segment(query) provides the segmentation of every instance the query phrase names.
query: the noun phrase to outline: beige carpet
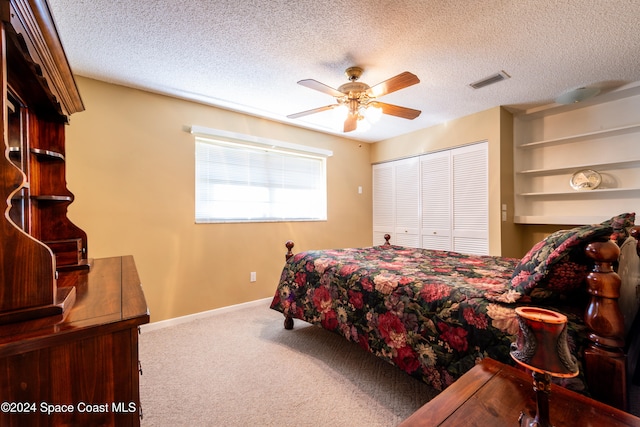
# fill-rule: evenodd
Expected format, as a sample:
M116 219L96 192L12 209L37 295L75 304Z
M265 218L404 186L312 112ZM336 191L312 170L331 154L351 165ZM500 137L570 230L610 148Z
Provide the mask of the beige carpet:
M141 426L226 426L289 426L294 427L345 426L394 427L437 394L430 387L371 355L339 336L297 320L293 331L283 330L283 315L268 308L268 302L255 304L216 312L209 317L143 333L140 337L140 358L144 374L140 377L141 401L144 416ZM630 386L630 413L640 416L640 386Z
M397 425L436 394L430 387L371 355L337 335L298 321L292 331L283 330L283 316L264 305L243 307L187 323L141 333L140 339L140 358L143 370L141 378L141 402L144 415L142 426L290 426L294 427L345 426L389 427Z

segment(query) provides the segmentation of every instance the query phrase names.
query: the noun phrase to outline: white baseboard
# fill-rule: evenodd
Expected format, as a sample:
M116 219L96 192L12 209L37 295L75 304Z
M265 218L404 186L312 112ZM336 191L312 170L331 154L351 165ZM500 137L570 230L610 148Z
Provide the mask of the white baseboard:
M140 326L141 332L147 332L164 328L181 324L208 317L218 314L252 306L260 306L269 305L272 299L272 297L262 299L248 302L205 311L183 316L146 324Z

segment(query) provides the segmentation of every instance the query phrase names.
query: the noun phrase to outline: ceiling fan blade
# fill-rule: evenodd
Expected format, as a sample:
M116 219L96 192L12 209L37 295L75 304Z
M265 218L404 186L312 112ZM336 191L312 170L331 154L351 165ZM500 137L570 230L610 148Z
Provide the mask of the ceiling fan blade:
M338 104L331 104L333 105L329 105L297 113L285 116L290 119L294 119L313 114L321 112L332 109L338 106Z
M304 79L306 80L301 80L296 83L306 87L328 94L334 97L341 97L345 95L345 94L331 87L312 79Z
M346 132L344 133L356 130L357 126L357 122L358 118L357 114L348 114L347 118L344 123L344 127L343 131Z
M421 111L405 107L398 106L381 102L376 102L372 105L374 106L382 108L383 113L386 114L403 118L412 120L418 117L421 113Z
M372 97L379 97L402 89L421 82L420 81L417 76L409 72L404 72L387 80L375 85L367 90L367 94Z

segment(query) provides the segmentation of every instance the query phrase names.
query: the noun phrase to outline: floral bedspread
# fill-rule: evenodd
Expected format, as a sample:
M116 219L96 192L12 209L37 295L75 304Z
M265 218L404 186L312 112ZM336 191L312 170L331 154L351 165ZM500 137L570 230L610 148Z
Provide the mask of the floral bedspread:
M515 303L521 296L508 285L518 260L510 258L464 255L459 253L390 246L300 252L289 259L284 268L271 307L289 316L306 321L342 335L348 340L440 390L444 389L486 356L507 363L513 363L508 351L518 332ZM569 345L576 346L571 338Z

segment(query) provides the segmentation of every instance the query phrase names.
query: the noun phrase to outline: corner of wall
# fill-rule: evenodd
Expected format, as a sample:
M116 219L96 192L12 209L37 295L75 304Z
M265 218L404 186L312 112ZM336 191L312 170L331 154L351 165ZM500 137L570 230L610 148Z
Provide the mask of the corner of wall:
M513 114L504 107L500 107L500 169L501 207L501 255L508 257L521 257L522 237L522 233L520 229L514 222L514 121Z

